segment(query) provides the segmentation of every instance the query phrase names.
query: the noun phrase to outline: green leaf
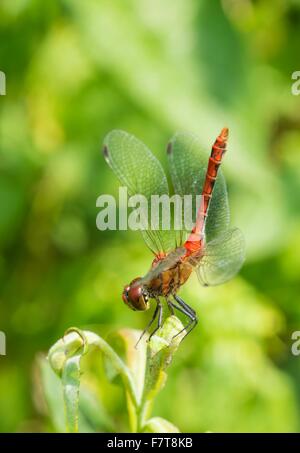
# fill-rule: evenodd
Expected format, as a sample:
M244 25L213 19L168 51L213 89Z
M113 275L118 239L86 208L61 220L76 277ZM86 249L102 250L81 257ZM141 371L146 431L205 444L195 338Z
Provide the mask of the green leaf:
M121 330L111 337L112 341L116 344L116 348L124 358L124 361L117 352L105 341L94 333L73 328L67 335L50 348L48 357L50 365L62 380L67 432L79 432L79 411L80 367L81 357L93 347L99 348L104 355L107 373L110 380L120 376L124 386L127 402L131 430L140 432L145 429L150 430L157 429L168 432L177 432L177 428L162 419L157 418L149 419L151 409L155 397L165 383L167 375L165 371L185 334L183 326L180 320L174 316L170 316L147 344L140 343L138 348L135 347L141 332L125 329Z
M114 432L115 428L114 423L110 416L107 414L106 410L98 396L94 391L86 387L81 381L79 404L79 432Z
M65 432L66 428L65 405L63 394L62 383L60 379L51 368L48 361L43 357L38 358L38 367L42 381L43 391L47 405L48 411L55 429L58 432ZM101 431L110 432L114 431L114 425L112 420L106 412L95 392L81 383L80 392L78 418L79 426L78 428L79 432L92 432Z
M134 382L136 392L139 402L141 399L144 386L147 352L147 346L146 342L140 342L137 348L136 345L140 337L141 333L139 330L127 329L124 328L117 331L109 336L109 340L118 354L122 357L131 372ZM111 381L115 376L113 370L110 365L110 361L106 359L105 362L107 374Z
M80 363L81 355L76 355L73 357L68 359L65 363L62 375L63 393L64 397L66 420L66 426L68 432L78 432L78 425L79 403L80 372Z
M82 333L77 329L73 329L73 332L66 335L52 346L49 351L48 356L51 366L56 373L60 376L62 376L63 370L67 360L75 355L83 352L83 348L84 342L83 337L84 333Z
M61 382L58 376L54 373L45 357L38 357L38 365L42 381L43 387L43 391L44 395L50 414L52 422L56 431L61 432L65 431L64 403L61 385Z
M140 413L140 423L142 427L149 417L152 407L154 399L165 384L167 377L165 370L169 366L176 351L185 334L184 327L180 320L175 316L170 316L165 321L163 325L151 339L148 344L147 353L147 359L144 389L142 399L142 405Z
M166 378L165 370L171 363L173 356L185 334L184 327L180 320L176 316L171 316L166 319L163 325L150 340L147 352L147 362L145 384L143 398L153 398L157 392L161 389L165 382Z
M114 348L123 359L127 365L131 373L137 398L139 405L141 403L145 377L147 349L145 342L140 342L138 348L136 346L141 334L140 331L129 329L122 329L109 336L109 340L113 344ZM138 418L139 409L132 404L132 399L127 397L127 406L129 417L129 422L132 432L137 431L139 423ZM116 381L117 374L115 368L113 368L110 360L105 359L105 367L107 376L112 382L112 380Z
M62 379L65 406L67 430L71 432L78 432L78 426L79 397L80 375L80 360L83 354L87 353L90 347L97 347L101 350L110 366L113 373L121 376L125 389L129 408L136 408L138 405L138 398L132 373L122 360L106 341L94 333L87 331L80 331L79 329L71 328L66 336L58 341L50 348L48 356L49 362L53 369ZM132 415L132 419L137 418L133 416L136 411L131 409ZM132 426L136 426L136 422L132 422Z
M143 432L156 433L179 433L180 431L175 425L161 417L153 417L146 422L143 429Z

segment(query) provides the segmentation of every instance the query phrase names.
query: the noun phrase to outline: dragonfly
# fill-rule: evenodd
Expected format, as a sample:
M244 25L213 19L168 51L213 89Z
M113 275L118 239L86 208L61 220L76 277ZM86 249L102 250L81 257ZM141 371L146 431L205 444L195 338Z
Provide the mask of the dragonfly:
M228 128L223 128L213 144L210 155L206 154L198 137L190 133L177 132L171 139L167 146L167 157L174 193L183 198L187 195L200 196L200 206L193 211L193 228L188 231L183 227L179 230L171 229L167 230L147 228L141 231L146 244L154 255L149 271L142 277L134 278L129 285L125 285L122 295L123 302L132 310L143 311L148 310L152 299L156 304L152 317L140 338L148 331L156 320L156 325L148 339L149 340L161 326L163 321L163 301L164 299L171 315L179 312L186 317L186 325L176 336L185 333L184 337L190 333L198 322L197 312L178 295L180 289L195 271L201 285L208 286L219 285L231 279L240 270L245 258L245 244L242 232L237 228L231 228L228 197L225 179L220 166L227 148ZM150 202L152 195L170 195L167 177L160 163L144 143L131 134L121 130L113 130L105 136L103 150L104 158L123 186L127 187L129 195L141 194Z

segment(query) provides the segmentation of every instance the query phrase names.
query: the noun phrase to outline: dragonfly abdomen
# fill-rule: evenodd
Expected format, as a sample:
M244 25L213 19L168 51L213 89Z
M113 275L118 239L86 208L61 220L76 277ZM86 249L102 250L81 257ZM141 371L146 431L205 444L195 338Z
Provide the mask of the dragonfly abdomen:
M226 147L228 136L228 129L224 128L219 135L216 140L212 148L211 154L209 159L202 195L206 200L206 204L204 204L204 214L206 213L208 208L217 176L219 167L221 164L223 156L226 151Z
M200 249L203 245L206 219L208 214L210 202L212 197L216 179L217 179L218 171L222 161L224 153L225 155L228 136L228 128L223 128L221 132L215 141L209 159L204 183L202 191L202 198L198 213L197 214L196 223L184 246L187 250L188 253L193 253Z

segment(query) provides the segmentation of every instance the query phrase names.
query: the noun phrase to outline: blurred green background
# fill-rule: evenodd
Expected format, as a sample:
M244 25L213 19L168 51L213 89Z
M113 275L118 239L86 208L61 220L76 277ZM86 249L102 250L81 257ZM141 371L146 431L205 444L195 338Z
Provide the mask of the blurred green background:
M138 232L101 232L96 229L96 199L102 193L117 194L118 182L103 160L100 149L104 135L113 128L123 128L142 139L166 167L165 147L170 136L177 130L191 131L199 135L207 152L221 128L226 125L230 128L229 150L223 168L227 179L233 224L243 229L247 244L247 261L238 277L221 287L201 289L195 278L184 287L181 294L199 313L199 325L181 346L170 369L167 385L156 401L155 414L165 417L184 431L300 431L300 358L291 354L291 332L300 329L300 152L300 98L291 94L291 73L299 69L300 29L300 2L281 0L164 0L76 0L0 0L0 69L7 74L7 96L0 96L0 282L0 328L7 336L7 355L0 358L0 431L53 431L55 427L43 402L36 362L37 353L46 352L70 325L86 328L104 335L120 327L143 328L151 314L130 312L121 301L120 294L124 284L147 271L152 257ZM124 399L121 390L97 377L99 370L96 364L92 381L105 411L114 421L117 430L128 430Z

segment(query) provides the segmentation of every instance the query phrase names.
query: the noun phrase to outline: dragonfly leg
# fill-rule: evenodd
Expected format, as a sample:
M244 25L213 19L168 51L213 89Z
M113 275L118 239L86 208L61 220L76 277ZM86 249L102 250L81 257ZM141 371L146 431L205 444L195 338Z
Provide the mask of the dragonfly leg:
M178 305L173 302L169 301L170 305L175 309L186 315L189 319L189 320L186 326L179 332L175 335L174 335L173 339L179 335L184 331L186 331L186 336L185 334L184 339L194 328L197 325L198 321L196 312L188 305L179 297L179 296L175 295L173 296L175 300L179 305Z
M158 298L157 301L157 306L156 308L158 312L158 320L156 328L153 330L148 339L149 342L151 338L157 331L161 326L162 324L162 318L163 312L162 308L163 308L161 303Z
M174 295L175 300L184 308L191 313L194 313L192 314L196 315L196 313L194 309L184 302L182 298L177 295Z
M174 316L174 309L171 303L167 297L166 299L169 310L172 316L173 314Z
M157 316L159 309L159 303L157 303L157 304L152 317L151 319L144 330L143 331L138 340L135 346L136 349L138 345L141 340L147 331L151 326L155 320Z

